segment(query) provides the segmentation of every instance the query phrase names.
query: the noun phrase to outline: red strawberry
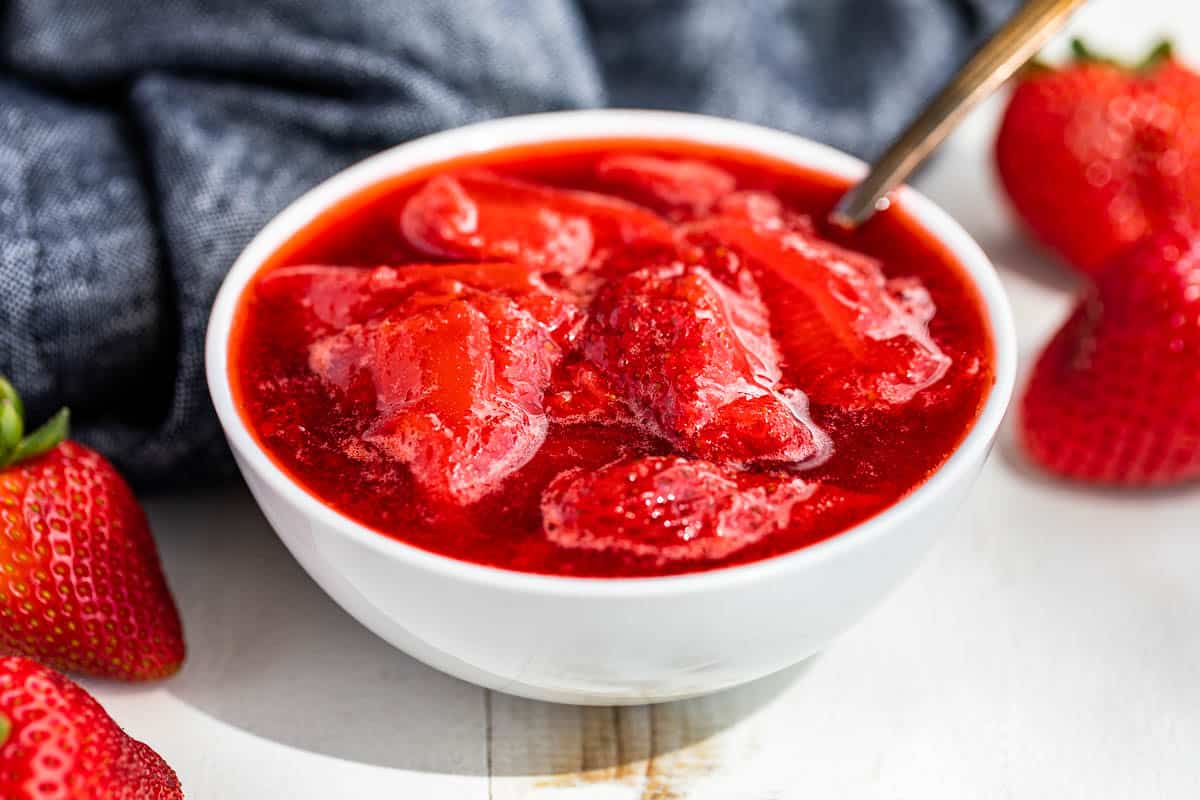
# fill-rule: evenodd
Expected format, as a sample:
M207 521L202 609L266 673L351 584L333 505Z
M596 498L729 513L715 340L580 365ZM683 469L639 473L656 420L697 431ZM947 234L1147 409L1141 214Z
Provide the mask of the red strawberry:
M776 476L741 472L705 461L669 456L618 461L596 470L571 469L560 474L546 489L541 502L545 536L562 547L620 552L659 559L660 563L679 560L710 560L723 558L788 525L793 507L812 496L815 486L793 475Z
M596 249L643 240L670 242L673 236L669 225L648 210L618 198L602 194L549 187L476 170L455 176L436 176L408 200L400 214L399 225L407 241L432 256L466 260L515 261L540 270L572 274L583 268Z
M23 438L23 413L18 396L8 383L0 378L0 650L34 657L56 668L130 680L156 679L177 671L185 654L180 619L160 567L157 551L145 517L127 484L102 455L68 440L65 409L39 430Z
M562 362L557 368L552 379L552 385L544 400L546 411L552 421L567 425L588 423L637 425L637 419L613 385L596 366L586 361Z
M158 754L144 744L129 737L82 687L36 662L20 657L0 657L0 797L8 800L175 800L184 797L177 776Z
M1024 446L1035 461L1054 473L1082 481L1132 485L1162 485L1200 478L1200 239L1172 232L1150 237L1102 271L1095 286L1040 356L1023 401L1021 430Z
M1083 272L1094 274L1125 248L1151 232L1184 223L1200 222L1200 76L1174 59L1167 47L1159 47L1140 67L1128 67L1094 57L1078 44L1076 61L1060 69L1033 69L1017 85L1006 111L995 148L999 176L1017 212L1038 238Z
M590 320L582 336L582 352L649 427L687 454L724 463L780 462L797 463L821 458L828 453L827 438L807 419L807 399L780 387L781 373L764 306L747 272L740 292L736 291L704 268L675 264L642 269L604 286L592 304Z
M732 196L723 205L724 214L687 227L687 240L704 252L718 252L749 268L765 298L787 297L789 301L771 307L770 326L785 364L801 388L817 403L856 407L884 408L904 404L942 380L951 362L929 335L928 322L936 311L930 295L916 279L888 279L877 260L821 239L802 219L790 219L765 198L743 193L740 199Z
M433 494L465 505L479 499L532 457L545 438L548 422L541 402L560 352L542 325L509 298L472 289L452 281L431 282L381 317L318 340L310 347L309 367L327 383L348 391L365 373L372 384L378 415L364 437L393 459L407 464L418 483Z
M668 159L646 155L616 154L601 159L596 166L596 174L609 188L634 200L671 215L686 218L706 215L720 200L736 189L736 179L726 171L705 162L685 159Z
M508 297L542 324L553 337L565 344L570 338L581 315L571 295L550 289L536 272L519 264L500 262L480 263L443 263L382 266L369 269L350 266L302 265L273 270L256 283L257 296L271 303L290 306L303 315L306 329L314 333L341 330L352 324L363 323L384 316L425 286L458 289L465 287Z

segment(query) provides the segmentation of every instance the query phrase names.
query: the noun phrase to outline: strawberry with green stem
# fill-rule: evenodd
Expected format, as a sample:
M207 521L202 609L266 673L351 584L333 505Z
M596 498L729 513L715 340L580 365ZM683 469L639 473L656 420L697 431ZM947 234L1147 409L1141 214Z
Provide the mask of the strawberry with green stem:
M1168 44L1159 45L1139 65L1125 65L1097 55L1077 40L1073 60L1059 69L1040 65L1027 70L1019 80L1004 114L995 148L997 171L1013 207L1032 234L1082 272L1094 276L1131 244L1154 232L1200 225L1200 76L1177 59Z
M22 401L9 382L0 377L0 652L30 656L58 669L129 680L145 680L166 676L178 670L185 653L180 618L160 566L158 553L145 516L128 485L109 462L94 451L68 439L68 414L64 409L27 436Z
M47 451L65 439L69 426L69 411L63 408L49 420L29 435L25 436L24 409L20 396L8 380L0 376L0 470L14 463L32 458Z

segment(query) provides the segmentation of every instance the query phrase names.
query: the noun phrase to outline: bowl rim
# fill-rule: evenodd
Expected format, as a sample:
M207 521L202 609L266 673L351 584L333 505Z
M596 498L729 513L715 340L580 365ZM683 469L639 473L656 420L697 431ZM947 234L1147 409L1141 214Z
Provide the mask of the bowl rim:
M641 596L688 593L742 585L837 558L851 550L866 547L927 509L986 457L1012 397L1017 367L1017 345L1011 309L995 268L980 246L948 213L911 187L903 186L892 198L923 228L952 253L980 294L993 340L996 379L973 426L948 459L912 492L876 515L815 544L750 563L675 575L622 578L564 576L522 572L464 561L419 548L369 528L329 506L287 475L262 449L234 404L228 373L228 348L235 312L246 284L279 248L323 210L379 181L428 165L471 154L529 144L620 138L676 140L752 151L821 172L854 180L866 173L863 161L833 148L796 135L745 122L692 113L627 109L550 112L501 118L439 132L395 146L348 167L303 194L264 226L235 260L218 291L209 320L206 337L206 373L210 394L223 430L234 452L275 492L310 518L384 557L448 578L491 587L552 596Z

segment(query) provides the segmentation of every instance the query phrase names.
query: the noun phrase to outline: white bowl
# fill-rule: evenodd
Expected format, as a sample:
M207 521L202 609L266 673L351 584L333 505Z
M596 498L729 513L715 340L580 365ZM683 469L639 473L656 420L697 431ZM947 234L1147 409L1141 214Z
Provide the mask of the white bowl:
M913 190L901 189L898 202L952 252L980 291L994 338L996 380L978 420L950 459L914 492L884 512L822 543L759 562L702 573L639 579L586 579L534 575L480 566L431 553L376 533L321 503L282 472L260 448L235 407L228 378L227 351L234 312L243 289L268 257L325 209L383 179L469 153L538 142L604 138L677 139L748 149L831 174L855 179L865 171L861 161L814 142L754 125L696 115L620 110L541 114L490 121L426 137L394 148L351 167L304 195L267 225L236 260L216 299L207 334L207 375L213 402L245 481L286 546L320 586L356 619L394 646L440 670L499 691L550 701L595 704L656 702L707 693L762 677L812 655L860 618L914 567L964 498L984 462L1012 394L1017 350L1010 310L994 269L981 249L951 217Z

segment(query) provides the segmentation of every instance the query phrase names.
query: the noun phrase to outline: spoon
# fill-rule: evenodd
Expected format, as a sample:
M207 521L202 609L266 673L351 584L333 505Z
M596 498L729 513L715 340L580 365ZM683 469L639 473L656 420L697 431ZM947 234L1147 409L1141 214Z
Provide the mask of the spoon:
M890 205L888 194L905 180L913 171L947 136L970 110L995 91L1036 54L1086 0L1028 0L969 60L871 166L866 176L843 196L829 217L833 223L853 229Z

